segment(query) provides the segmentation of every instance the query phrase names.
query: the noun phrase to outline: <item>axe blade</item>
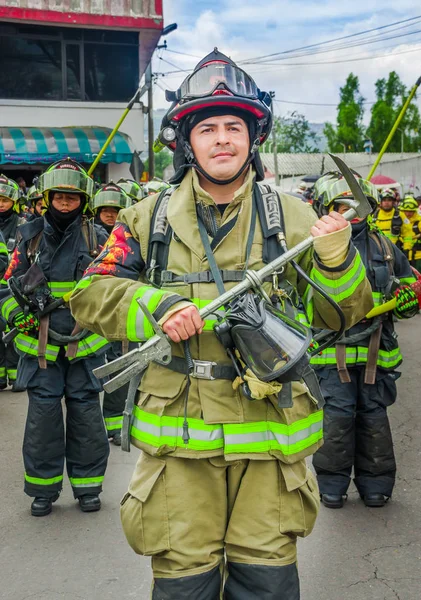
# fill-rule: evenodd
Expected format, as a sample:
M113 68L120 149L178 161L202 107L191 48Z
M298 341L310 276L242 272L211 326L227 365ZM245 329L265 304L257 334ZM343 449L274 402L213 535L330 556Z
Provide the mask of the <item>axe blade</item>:
M335 163L345 179L353 196L357 203L353 209L356 213L356 216L363 219L369 215L373 210L371 205L352 172L343 160L339 157L330 153L329 155Z

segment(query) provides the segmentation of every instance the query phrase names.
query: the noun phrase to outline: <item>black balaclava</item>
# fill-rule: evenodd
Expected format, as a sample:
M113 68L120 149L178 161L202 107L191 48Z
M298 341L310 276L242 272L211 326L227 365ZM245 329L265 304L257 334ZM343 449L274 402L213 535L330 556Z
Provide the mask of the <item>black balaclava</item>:
M351 223L352 233L352 237L355 237L365 229L367 225L367 220L366 218L361 221L356 223Z
M190 147L190 134L193 128L199 123L206 119L218 116L232 115L240 118L245 121L248 127L250 142L250 149L255 141L257 133L257 124L256 119L247 111L235 108L224 106L207 107L186 118L180 128L178 135L177 145L174 154L173 162L175 171L174 175L171 179L169 183L176 184L181 182L187 169L190 165L194 166L196 163L192 152L190 157L186 155L186 142ZM245 171L249 164L253 164L257 175L256 179L260 181L264 179L264 171L258 150L256 150L253 155L239 173L238 177ZM220 181L221 185L224 185L224 181Z
M7 210L3 212L0 212L0 221L4 221L6 220L13 214L14 210L13 206Z
M65 213L58 210L50 203L45 214L49 218L48 220L55 230L62 234L66 231L67 227L74 221L75 221L78 216L82 214L84 206L82 201L80 206L72 211Z

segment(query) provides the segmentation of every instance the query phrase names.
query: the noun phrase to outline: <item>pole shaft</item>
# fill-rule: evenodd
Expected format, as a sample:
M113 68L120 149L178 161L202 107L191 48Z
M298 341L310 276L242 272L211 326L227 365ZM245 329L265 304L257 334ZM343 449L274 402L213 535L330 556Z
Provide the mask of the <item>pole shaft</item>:
M421 82L421 77L413 87L396 120L381 150L368 175L367 178L369 181L373 175L375 171L390 143L397 129L405 114L407 109L415 94Z
M150 62L147 68L145 75L146 83L148 86L148 151L149 173L149 180L153 179L155 172L155 156L153 151L154 137L153 110L153 94L152 71L152 62Z
M279 172L278 160L277 145L277 140L275 128L275 122L272 128L273 148L274 163L275 179L275 185L278 186L280 185Z
M108 137L104 144L88 171L88 175L92 175L95 169L109 145L125 119L127 115L131 108L126 108L123 114L114 128Z

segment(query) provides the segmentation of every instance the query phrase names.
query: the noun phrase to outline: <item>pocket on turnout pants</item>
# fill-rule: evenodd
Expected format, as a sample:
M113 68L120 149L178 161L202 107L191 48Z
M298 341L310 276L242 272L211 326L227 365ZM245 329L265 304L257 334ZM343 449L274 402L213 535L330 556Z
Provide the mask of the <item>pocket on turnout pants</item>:
M311 533L314 527L320 504L319 492L316 480L312 473L307 467L304 460L292 464L288 464L278 461L280 469L280 532L284 534L291 534L301 537L305 537Z
M147 556L154 555L170 549L169 538L168 512L165 482L165 461L151 456L143 452L138 461L127 492L121 501L120 512L121 521L126 538L129 544L136 553Z

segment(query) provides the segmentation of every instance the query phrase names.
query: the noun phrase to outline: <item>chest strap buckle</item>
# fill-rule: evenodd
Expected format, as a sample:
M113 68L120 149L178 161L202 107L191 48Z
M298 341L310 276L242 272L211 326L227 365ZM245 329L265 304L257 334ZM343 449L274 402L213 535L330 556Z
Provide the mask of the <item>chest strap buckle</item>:
M197 360L193 359L193 371L190 376L199 379L215 380L215 378L212 373L213 372L213 368L217 366L217 363L211 361L207 361Z

